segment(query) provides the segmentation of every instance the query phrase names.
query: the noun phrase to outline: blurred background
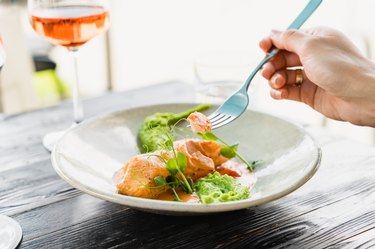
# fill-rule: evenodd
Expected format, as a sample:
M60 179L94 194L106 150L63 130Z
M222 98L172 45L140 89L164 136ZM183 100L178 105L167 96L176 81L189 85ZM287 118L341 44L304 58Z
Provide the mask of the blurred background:
M123 91L169 81L181 81L195 85L197 80L193 63L203 54L212 53L239 53L249 55L249 72L263 56L257 43L273 29L285 29L306 4L308 0L264 0L260 1L248 0L193 0L187 1L165 0L112 0L111 17L111 25L109 32L92 40L81 48L78 60L81 96L86 99L104 94L108 91ZM2 0L0 4L0 33L4 42L7 58L0 79L0 115L29 111L57 104L70 98L70 84L74 79L74 69L72 60L65 48L53 46L35 33L29 24L25 0ZM366 56L375 59L375 32L373 28L375 0L330 0L324 2L303 27L320 26L328 26L341 30L353 40ZM274 101L269 96L267 82L257 75L252 86L251 108L267 112L302 124L324 126L336 133L367 144L375 145L375 133L373 128L357 127L346 123L329 120L302 104L285 101Z

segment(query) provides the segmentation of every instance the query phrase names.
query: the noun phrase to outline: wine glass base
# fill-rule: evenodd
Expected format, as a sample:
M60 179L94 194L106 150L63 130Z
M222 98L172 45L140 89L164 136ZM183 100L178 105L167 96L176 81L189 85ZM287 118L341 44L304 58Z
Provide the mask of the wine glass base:
M68 130L76 126L78 122L74 122L70 127L64 130L59 131L51 132L45 135L42 142L44 147L51 153L54 148L54 147L57 143Z
M22 237L22 230L19 224L13 219L7 216L3 215L0 214L0 248L11 249L13 249L17 247L21 241Z
M44 147L50 152L54 149L54 147L56 144L60 139L66 132L66 130L61 130L63 131L58 131L49 133L44 136L42 142Z

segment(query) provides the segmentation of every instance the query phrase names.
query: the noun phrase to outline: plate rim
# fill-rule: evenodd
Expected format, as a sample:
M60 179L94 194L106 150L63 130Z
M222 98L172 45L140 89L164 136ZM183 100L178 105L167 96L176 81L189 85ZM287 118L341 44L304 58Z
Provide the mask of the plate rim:
M95 197L132 208L147 211L166 214L164 212L181 214L181 212L185 212L193 214L203 214L223 212L233 211L260 205L279 199L297 190L311 179L320 167L322 156L322 151L315 139L300 125L279 117L260 111L248 109L249 111L281 120L297 128L300 132L308 137L312 141L316 155L315 160L310 162L309 169L297 182L283 190L267 196L255 199L250 198L243 200L219 203L204 204L200 203L190 203L167 201L127 196L116 193L109 193L96 189L94 189L71 178L58 165L57 159L58 155L58 150L61 143L59 141L54 148L51 155L51 161L54 169L61 178L73 187L83 192ZM120 110L92 117L75 126L68 130L60 140L61 142L66 135L96 120L117 115L124 112L140 109L168 106L185 105L198 105L199 103L188 102L184 103L167 103L139 106L131 108L127 108Z

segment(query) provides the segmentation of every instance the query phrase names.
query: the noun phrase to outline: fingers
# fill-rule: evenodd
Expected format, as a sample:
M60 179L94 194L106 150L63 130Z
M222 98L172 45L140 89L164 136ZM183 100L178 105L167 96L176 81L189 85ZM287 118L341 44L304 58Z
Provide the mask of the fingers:
M266 37L262 39L259 43L259 47L266 53L270 50L273 44L272 45L272 40L268 37Z
M286 85L296 85L297 71L297 70L301 70L299 69L290 69L285 70L280 70L274 73L270 79L269 82L270 87L274 88L275 89L279 89L285 86ZM307 77L302 70L302 73L303 79L307 79Z
M311 106L312 101L309 100L312 99L312 96L306 95L307 91L303 89L306 87L304 86L305 87L290 86L288 85L280 89L274 90L276 89L271 89L270 93L271 97L277 100L281 100L284 99L302 102L310 105Z
M283 32L275 30L271 32L270 36L261 40L259 45L263 51L268 52L274 46L280 50L278 54L263 66L262 71L262 76L269 80L269 84L271 88L270 94L273 99L285 99L303 102L313 107L315 94L317 90L317 86L308 79L303 72L303 81L301 85L296 85L296 77L297 79L296 71L288 69L290 67L302 66L301 59L303 56L304 50L308 41L308 37L311 36L310 31L301 31L293 30L283 31Z
M272 30L270 35L270 39L273 45L278 48L282 50L286 50L293 53L300 54L302 51L305 42L307 37L307 34L302 31L296 30L289 30L281 32L282 31Z
M270 93L271 97L278 100L285 99L292 100L296 101L303 102L301 96L302 96L301 91L302 93L302 87L299 87L291 85L287 85L282 88L278 89L271 89Z
M274 46L280 49L279 53L267 63L263 67L262 76L269 80L274 73L279 70L286 67L290 67L301 66L300 58L298 55L302 49L303 43L307 36L304 32L295 30L289 30L284 32L273 30L270 36L265 38L260 41L259 46L264 52L268 52Z
M278 100L285 99L297 101L302 102L314 108L314 100L317 89L317 86L308 80L305 79L301 86L297 86L294 84L286 84L282 87L277 89L273 88L271 88L270 93L271 97Z
M275 72L288 67L293 67L300 66L302 65L298 56L295 54L284 51L280 51L279 53L262 67L262 76L267 79L269 80L271 77Z
M310 83L306 78L303 71L302 72L303 76L303 80L301 84L296 85L297 72L298 68L297 70L282 70L275 73L271 78L269 82L270 87L272 88L270 92L271 96L276 99L286 99L298 101L301 101L301 92L303 85Z

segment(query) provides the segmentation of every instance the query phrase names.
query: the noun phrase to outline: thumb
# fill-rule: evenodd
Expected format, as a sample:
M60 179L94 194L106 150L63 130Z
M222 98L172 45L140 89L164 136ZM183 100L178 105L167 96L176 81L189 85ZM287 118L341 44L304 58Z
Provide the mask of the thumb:
M284 31L272 30L270 36L271 39L274 46L282 50L286 50L293 53L300 54L307 38L306 34L298 30L290 30Z

